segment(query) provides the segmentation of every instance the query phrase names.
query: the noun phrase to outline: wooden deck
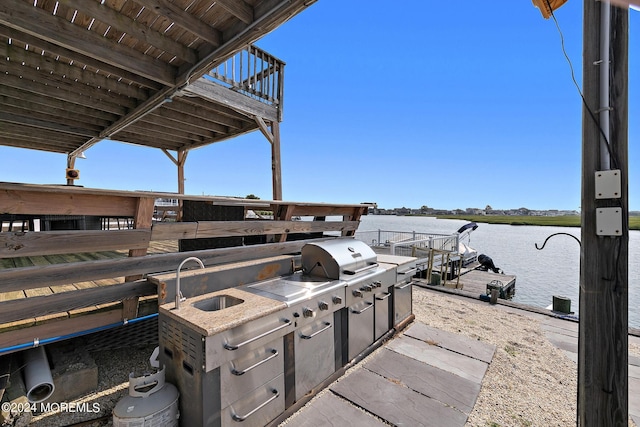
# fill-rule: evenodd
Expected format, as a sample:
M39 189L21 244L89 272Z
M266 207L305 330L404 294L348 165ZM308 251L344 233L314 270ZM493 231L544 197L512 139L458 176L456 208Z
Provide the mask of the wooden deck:
M331 384L327 392L321 394L287 421L287 425L296 427L309 426L375 426L392 425L448 427L464 426L478 396L484 376L495 352L495 346L465 337L435 329L420 323L415 323L399 336L390 341L376 354L364 362L361 367Z

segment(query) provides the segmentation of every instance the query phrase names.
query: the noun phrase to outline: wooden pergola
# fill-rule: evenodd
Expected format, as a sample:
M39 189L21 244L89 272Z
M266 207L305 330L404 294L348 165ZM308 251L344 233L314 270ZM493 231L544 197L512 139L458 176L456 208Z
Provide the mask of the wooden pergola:
M189 150L259 129L272 144L273 200L281 200L279 123L282 117L284 63L251 44L312 4L308 0L4 0L0 4L0 44L4 56L0 69L0 145L67 154L68 184L72 184L75 159L96 143L108 139L161 149L178 166L178 193L184 193L183 170Z

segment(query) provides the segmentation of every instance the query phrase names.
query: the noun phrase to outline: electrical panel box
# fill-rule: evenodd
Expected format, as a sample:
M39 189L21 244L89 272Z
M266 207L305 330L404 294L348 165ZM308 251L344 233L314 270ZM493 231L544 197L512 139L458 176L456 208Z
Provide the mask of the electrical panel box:
M602 236L622 236L622 208L615 207L611 208L596 208L596 234Z
M607 170L605 171L599 171L595 172L595 199L610 199L621 198L621 177L620 170Z

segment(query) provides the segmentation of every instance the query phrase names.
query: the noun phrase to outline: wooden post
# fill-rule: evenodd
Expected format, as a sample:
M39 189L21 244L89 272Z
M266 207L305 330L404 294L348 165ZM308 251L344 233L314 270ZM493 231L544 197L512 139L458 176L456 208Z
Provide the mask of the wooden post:
M596 199L595 172L606 168L606 150L601 154L599 125L584 106L582 118L582 208L579 328L578 377L578 425L583 426L610 426L627 425L628 420L628 177L628 10L612 6L610 36L610 79L610 93L609 97L610 113L609 137L612 169L620 169L622 198ZM600 106L599 81L599 67L607 64L596 65L600 59L600 33L601 3L593 0L584 0L583 82L585 102L597 118ZM619 207L622 213L622 236L597 235L596 210L604 207Z
M280 138L280 134L279 123L276 121L272 121L271 126L273 137L273 141L271 145L272 149L272 169L273 191L273 200L282 200L282 188L281 165Z

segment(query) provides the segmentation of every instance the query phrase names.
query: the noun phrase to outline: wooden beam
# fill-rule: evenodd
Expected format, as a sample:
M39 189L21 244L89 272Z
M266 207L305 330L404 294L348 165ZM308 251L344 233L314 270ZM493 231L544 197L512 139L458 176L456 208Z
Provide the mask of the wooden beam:
M45 10L19 0L3 0L0 4L0 23L7 26L58 45L70 50L106 63L116 67L123 67L127 71L139 74L147 78L165 85L175 85L176 68L114 41L108 39L96 33L82 28L62 18L52 15Z
M47 295L0 302L0 324L7 323L32 317L39 317L97 305L110 303L143 296L156 295L156 286L146 281L139 281L127 283L55 293Z
M274 136L272 132L269 129L267 125L264 120L260 117L255 115L254 119L258 125L259 128L262 133L267 139L270 143L271 144L275 143L274 142Z
M253 9L245 1L241 0L219 0L215 2L217 4L242 21L247 24L251 23L253 20Z
M86 252L93 252L133 248L146 250L151 237L151 230L135 230L91 231L53 231L31 232L6 232L0 233L0 258L11 258L27 256L37 256L55 254Z
M33 191L25 192L10 190L0 190L0 212L5 212L17 214L44 215L82 215L111 216L115 217L122 216L135 216L137 199L133 197L101 196L86 194L53 193Z
M151 229L153 217L155 199L150 197L148 198L139 198L136 204L136 211L133 218L134 224L134 228L137 230L142 230L151 232ZM148 246L143 247L145 248L131 248L129 251L129 257L140 257L146 255ZM130 275L125 277L125 281L128 282L138 280L143 277L141 272L140 274Z
M628 290L629 240L628 217L628 81L629 10L610 6L610 44L609 48L610 64L602 60L601 45L601 22L608 19L601 7L608 7L608 3L584 0L583 84L585 105L582 116L582 185L581 236L578 373L578 425L602 427L628 425ZM621 198L596 199L596 172L616 168L620 171ZM621 225L620 235L599 235L597 215L604 207L619 210ZM608 129L601 129L601 119L594 120L588 110L596 113L605 104L610 113ZM608 149L601 150L600 134L609 133ZM600 81L601 66L608 66L610 73L608 81ZM600 99L600 85L608 85L610 90L608 99Z

